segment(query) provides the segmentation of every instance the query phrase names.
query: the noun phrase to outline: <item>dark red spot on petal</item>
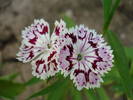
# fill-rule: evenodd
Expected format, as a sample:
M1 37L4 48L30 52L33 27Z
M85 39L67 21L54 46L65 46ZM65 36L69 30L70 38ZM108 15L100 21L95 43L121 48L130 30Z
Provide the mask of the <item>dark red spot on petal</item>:
M58 37L60 33L60 27L56 27L55 29L55 33Z
M66 59L69 63L68 70L71 70L74 64L72 62L70 58L72 57L73 53L73 46L71 45L67 45L68 49L69 49L70 55L66 57Z
M32 46L28 46L24 45L23 49L22 47L23 51L28 51L32 49L34 47Z
M25 45L24 44L24 49L26 49L30 46Z
M71 45L67 45L68 48L70 52L70 56L74 55L73 54L73 46Z
M85 73L83 70L77 69L74 71L76 77L79 73Z
M104 61L102 59L98 54L98 49L96 49L95 52L96 56L97 54L97 59L93 61L95 62L92 63L92 66L95 70L97 67L96 63L99 62Z
M41 31L40 34L44 34L48 33L48 26L44 26L42 33Z
M98 44L91 41L88 41L89 44L94 48L96 48L97 45Z
M27 59L31 58L30 59L34 57L33 51L31 51L30 50L29 55L27 58Z
M67 36L71 38L72 42L75 43L77 42L77 38L74 34L73 36L73 33L69 34L67 34L66 33L65 38L67 38Z
M73 43L76 43L77 41L77 39L75 35L71 34L69 36L72 40Z
M92 64L92 66L95 70L97 68L97 64L96 66L97 61L95 60Z
M44 60L39 60L37 61L36 62L36 67L37 65L36 72L39 74L43 73L43 71L45 70L46 72L46 65L44 64L43 67L44 70L41 71L40 73L38 69L39 67L39 66L45 62Z
M91 71L92 70L88 70L88 72L83 71L85 70L76 69L74 72L76 77L79 73L83 73L85 76L86 82L89 81L89 74Z
M52 57L56 54L56 51L53 51L48 58L48 61L50 61Z
M55 59L50 62L53 63L55 65L54 68L55 71L58 69L57 66L58 65Z
M54 58L52 61L48 63L48 69L49 71L51 67L55 67L51 69L55 69L53 70L56 71L58 70L57 65L58 67L58 64ZM50 66L50 64L53 64L55 66Z
M31 44L35 44L37 39L37 37L34 38L29 40L29 41Z

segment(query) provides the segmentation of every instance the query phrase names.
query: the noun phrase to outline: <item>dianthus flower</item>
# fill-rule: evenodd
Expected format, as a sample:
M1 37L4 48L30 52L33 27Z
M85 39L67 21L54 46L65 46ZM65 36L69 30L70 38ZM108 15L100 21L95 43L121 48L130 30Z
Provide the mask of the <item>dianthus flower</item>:
M56 21L54 30L52 34L50 34L50 30L49 25L45 20L41 19L39 20L34 20L34 23L30 26L29 26L22 31L22 38L23 38L19 53L17 54L17 58L18 60L24 62L22 63L30 62L32 63L32 67L33 71L32 74L38 78L45 79L56 74L59 70L58 71L59 62L58 64L59 51L60 47L59 49L60 42L59 41L60 34L64 31L66 26L63 20L60 20L60 22Z
M103 83L102 77L104 74L111 70L111 68L113 65L113 57L111 48L107 44L104 40L102 36L103 35L96 34L98 33L94 30L86 28L84 25L79 25L81 26L76 26L72 28L69 29L62 38L63 45L61 48L59 56L60 67L61 73L63 73L65 77L69 75L70 75L70 77L73 81L73 82L79 91L80 90L84 88L92 88L99 87L101 83L102 81Z

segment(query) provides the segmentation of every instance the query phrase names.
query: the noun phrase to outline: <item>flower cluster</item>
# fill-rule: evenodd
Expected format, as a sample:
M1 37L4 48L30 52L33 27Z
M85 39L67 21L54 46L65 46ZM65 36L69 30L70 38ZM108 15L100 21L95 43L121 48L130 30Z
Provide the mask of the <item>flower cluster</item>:
M22 33L23 40L20 48L20 52L17 54L18 58L17 59L25 63L31 61L33 70L32 74L37 77L42 79L46 79L51 76L55 75L57 72L61 71L61 72L65 77L69 75L71 79L79 91L83 88L92 88L99 87L101 82L103 82L102 77L104 74L111 70L111 68L113 65L113 57L111 48L107 44L104 40L103 37L95 32L95 30L89 29L83 25L73 27L69 29L66 28L66 24L63 20L57 21L55 22L55 26L54 30L52 34L50 34L49 24L45 21L42 19L38 20L35 20L33 24L25 29Z

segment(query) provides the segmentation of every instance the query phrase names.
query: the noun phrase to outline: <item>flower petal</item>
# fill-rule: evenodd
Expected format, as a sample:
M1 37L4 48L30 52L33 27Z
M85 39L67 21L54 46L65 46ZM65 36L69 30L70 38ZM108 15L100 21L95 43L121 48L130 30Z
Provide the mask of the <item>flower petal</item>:
M89 79L88 83L87 88L91 88L100 87L100 83L104 81L102 79L100 75L100 74L95 73L93 72L89 72Z
M32 64L33 68L32 66L33 70L33 73L32 71L33 76L35 76L42 79L46 79L51 76L53 76L59 71L58 68L57 56L56 58L57 55L57 52L55 51L50 52L52 53L47 53L43 54L37 59L33 61L32 60Z
M60 71L61 69L65 77L66 76L70 73L70 72L74 64L73 64L71 60L73 49L70 45L65 46L60 52L59 57L60 67Z
M44 51L44 49L47 49L47 45L50 40L49 30L49 26L47 22L42 19L38 20L35 20L34 23L35 24L33 24L27 28L26 27L24 31L22 31L23 42L22 40L22 45L21 45L19 53L17 54L18 58L17 58L19 61L28 62L35 58L38 55Z
M35 50L33 46L24 45L19 49L21 49L19 53L17 54L17 58L19 61L23 61L25 63L30 61L36 57L40 52L40 50L41 49L37 48Z
M44 35L49 34L49 24L45 21L42 19L38 20L34 20L34 22L30 27L29 25L26 29L25 27L25 30L22 31L22 35L23 39L28 41L30 43L34 45L36 44L37 40L38 39L40 39L38 38L42 36L40 35Z
M58 36L62 34L62 32L66 30L66 23L62 20L59 21L61 22L55 21L55 27L52 35L55 35ZM54 37L55 36L53 36L53 37Z
M86 89L91 88L99 87L101 82L103 82L103 80L101 78L100 74L95 73L90 70L84 70L78 69L74 69L71 74L71 76L70 74L72 81L73 79L73 82L77 88L78 90L82 90L84 88L88 88Z

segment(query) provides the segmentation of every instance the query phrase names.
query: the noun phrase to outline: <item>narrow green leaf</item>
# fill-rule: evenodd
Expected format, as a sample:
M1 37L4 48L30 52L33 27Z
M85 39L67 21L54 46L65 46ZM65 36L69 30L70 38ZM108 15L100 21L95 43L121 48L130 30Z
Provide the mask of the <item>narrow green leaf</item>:
M132 77L133 77L133 61L131 61L130 73L131 77ZM132 79L133 79L133 78L132 78Z
M133 48L129 47L125 47L125 51L128 58L129 59L133 61Z
M75 26L75 22L69 17L67 16L63 16L63 19L66 23L67 28L71 28L71 27Z
M56 82L49 86L44 89L43 89L38 92L34 93L29 97L28 98L27 100L29 100L35 97L41 96L53 91L54 91L60 87L62 86L62 84L66 81L62 79L63 80L59 79L61 80L57 80Z
M107 17L104 24L104 28L103 28L104 34L107 31L110 24L113 16L117 8L118 7L121 0L115 0L115 3L113 5L107 19ZM106 0L103 1L106 1ZM108 0L107 1L108 1ZM110 8L110 7L109 7ZM108 14L108 13L107 14Z
M108 17L111 10L112 4L112 0L102 0L104 12L104 23L106 21Z
M124 50L125 48L126 55L129 61L130 69L130 75L133 76L133 48L131 47L125 47Z
M124 78L126 79L128 75L129 77L129 72L128 61L123 47L120 41L114 33L110 31L108 31L107 35L106 33L108 40L109 44L112 46L113 52L115 56L115 63L120 75Z
M30 86L37 83L43 81L38 78L34 77L32 78L24 84L27 86Z
M0 96L3 97L12 99L16 96L23 92L23 91L25 88L25 86L24 85L19 83L15 83L11 81L5 80L0 80Z
M116 66L119 73L121 77L120 81L121 81L122 84L124 89L125 89L125 92L128 97L133 99L132 94L132 92L129 87L130 86L132 82L131 83L131 78L129 74L129 71L128 60L125 53L124 49L121 43L117 37L113 32L109 31L108 32L106 35L109 42L112 47L112 48L114 52L113 51L115 58L114 57L115 65Z
M8 75L2 76L1 75L0 80L12 80L16 78L19 74L20 73L13 73Z
M98 94L100 98L99 100L109 100L108 94L107 96L105 89L104 91L104 88L100 87L102 88L98 88L97 91Z

